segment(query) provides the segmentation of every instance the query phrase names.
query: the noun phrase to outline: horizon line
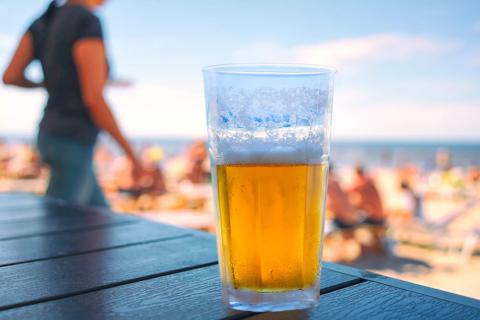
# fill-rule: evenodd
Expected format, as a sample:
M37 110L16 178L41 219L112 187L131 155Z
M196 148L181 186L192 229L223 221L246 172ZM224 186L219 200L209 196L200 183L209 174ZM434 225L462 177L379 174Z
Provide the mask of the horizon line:
M361 137L343 137L341 138L332 138L330 143L346 143L350 144L359 143L374 143L378 144L387 143L398 143L421 144L436 144L443 143L480 145L480 138L476 137L455 138L445 137L432 138L412 137L399 137L383 138ZM152 139L175 140L194 140L201 139L206 140L208 135L150 135L134 134L129 136L129 140L147 140ZM17 139L23 139L30 140L35 138L36 134L0 132L0 139L6 139L10 138Z

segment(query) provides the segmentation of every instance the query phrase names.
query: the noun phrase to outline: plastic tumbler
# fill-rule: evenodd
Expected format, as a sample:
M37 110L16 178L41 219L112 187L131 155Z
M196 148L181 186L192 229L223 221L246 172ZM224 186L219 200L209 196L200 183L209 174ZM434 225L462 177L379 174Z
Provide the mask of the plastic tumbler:
M316 304L319 298L323 225L328 166L334 70L328 68L306 65L220 65L203 68L206 102L209 152L212 166L214 201L217 218L217 239L220 271L224 302L233 309L256 311L276 311L307 308Z

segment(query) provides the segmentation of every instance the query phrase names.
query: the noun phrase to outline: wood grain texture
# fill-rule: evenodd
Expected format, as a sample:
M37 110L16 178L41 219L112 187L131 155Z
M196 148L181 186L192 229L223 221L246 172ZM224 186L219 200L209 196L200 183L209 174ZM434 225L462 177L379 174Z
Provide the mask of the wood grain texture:
M9 290L0 290L0 310L28 303L43 301L64 296L68 296L88 291L121 284L203 264L216 263L216 255L215 244L210 240L197 237L187 237L178 239L119 248L103 251L23 264L8 266L0 268L0 278L4 284L8 283Z
M373 282L368 281L327 294L322 295L318 307L305 311L300 311L258 314L248 319L262 320L309 319L406 319L412 320L421 319L456 319L469 320L480 319L480 310L474 308L424 295L414 292Z
M8 207L8 211L0 209L0 223L7 221L13 221L26 220L28 219L44 217L49 212L44 210L45 204L41 204L30 207Z
M418 285L410 282L388 277L365 270L363 270L347 266L333 263L325 263L324 266L328 269L336 271L366 280L415 292L424 295L430 296L439 299L456 303L475 308L480 309L480 301L472 298L421 285Z
M122 286L115 287L75 296L0 312L0 319L26 319L30 318L41 319L169 319L205 319L240 318L251 315L253 313L234 311L229 309L222 304L220 282L218 275L218 266L211 266L137 282ZM354 278L332 271L326 270L322 274L322 288L326 289L341 282L350 281Z
M32 198L19 199L11 198L4 198L0 200L0 215L9 214L7 210L13 210L21 208L33 208L42 207L46 203L55 203L62 204L61 201L50 200L43 198L38 197Z
M141 221L134 223L116 225L106 228L38 236L34 236L26 238L0 241L0 266L29 262L37 260L89 252L93 251L154 241L193 234L189 230L177 228L161 224Z
M19 198L38 197L34 193L28 192L1 192L0 195L0 201L6 198L15 198L15 197Z
M16 221L35 218L51 217L57 215L91 214L106 214L106 211L85 207L69 205L63 202L51 201L47 201L43 199L33 199L40 202L22 205L20 202L18 206L10 206L0 207L0 222L9 221Z
M211 235L159 225L134 218L62 203L28 194L0 194L0 280L0 319L182 319L359 319L480 319L480 302L476 300L339 265L327 263L322 271L322 297L318 307L305 311L257 314L230 310L222 304L218 272L215 243Z
M42 197L31 193L1 192L0 195L0 212L4 208L11 208L30 207L48 202L53 203L62 203L63 201L55 199L48 197Z
M32 199L37 199L41 198L33 193L23 192L0 192L0 203L2 203L5 201L10 201L10 200L14 201Z
M52 214L44 217L20 220L16 221L4 221L0 223L0 240L4 240L48 234L63 232L68 232L78 230L84 230L92 228L136 221L137 219L129 217L125 215L107 214L67 214L74 209L63 211L57 208L54 210L60 210L58 214Z

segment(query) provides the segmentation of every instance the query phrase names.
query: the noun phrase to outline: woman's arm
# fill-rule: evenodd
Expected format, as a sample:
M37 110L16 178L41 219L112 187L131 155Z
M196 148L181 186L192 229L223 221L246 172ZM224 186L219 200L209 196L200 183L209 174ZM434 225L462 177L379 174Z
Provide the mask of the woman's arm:
M75 44L73 50L74 61L76 65L79 78L83 101L87 107L93 120L98 127L111 135L121 147L132 162L133 162L135 173L140 174L141 167L140 163L137 159L133 150L119 128L115 119L107 103L104 98L103 92L107 79L107 68L104 45L102 40L97 38L87 38L79 40Z
M34 57L34 53L32 35L27 31L22 38L8 66L3 75L2 79L4 83L8 85L12 85L25 88L35 88L42 87L44 84L34 82L26 78L25 73L26 68L32 61Z

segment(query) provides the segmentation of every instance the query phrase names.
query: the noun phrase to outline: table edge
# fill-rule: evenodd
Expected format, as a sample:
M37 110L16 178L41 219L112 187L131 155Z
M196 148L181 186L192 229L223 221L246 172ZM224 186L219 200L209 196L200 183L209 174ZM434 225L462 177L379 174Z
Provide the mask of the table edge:
M480 300L462 295L442 290L421 285L406 281L385 276L366 270L362 270L352 267L330 262L324 262L323 264L325 268L342 273L357 277L365 280L379 283L385 285L394 287L424 295L470 307L480 310Z

